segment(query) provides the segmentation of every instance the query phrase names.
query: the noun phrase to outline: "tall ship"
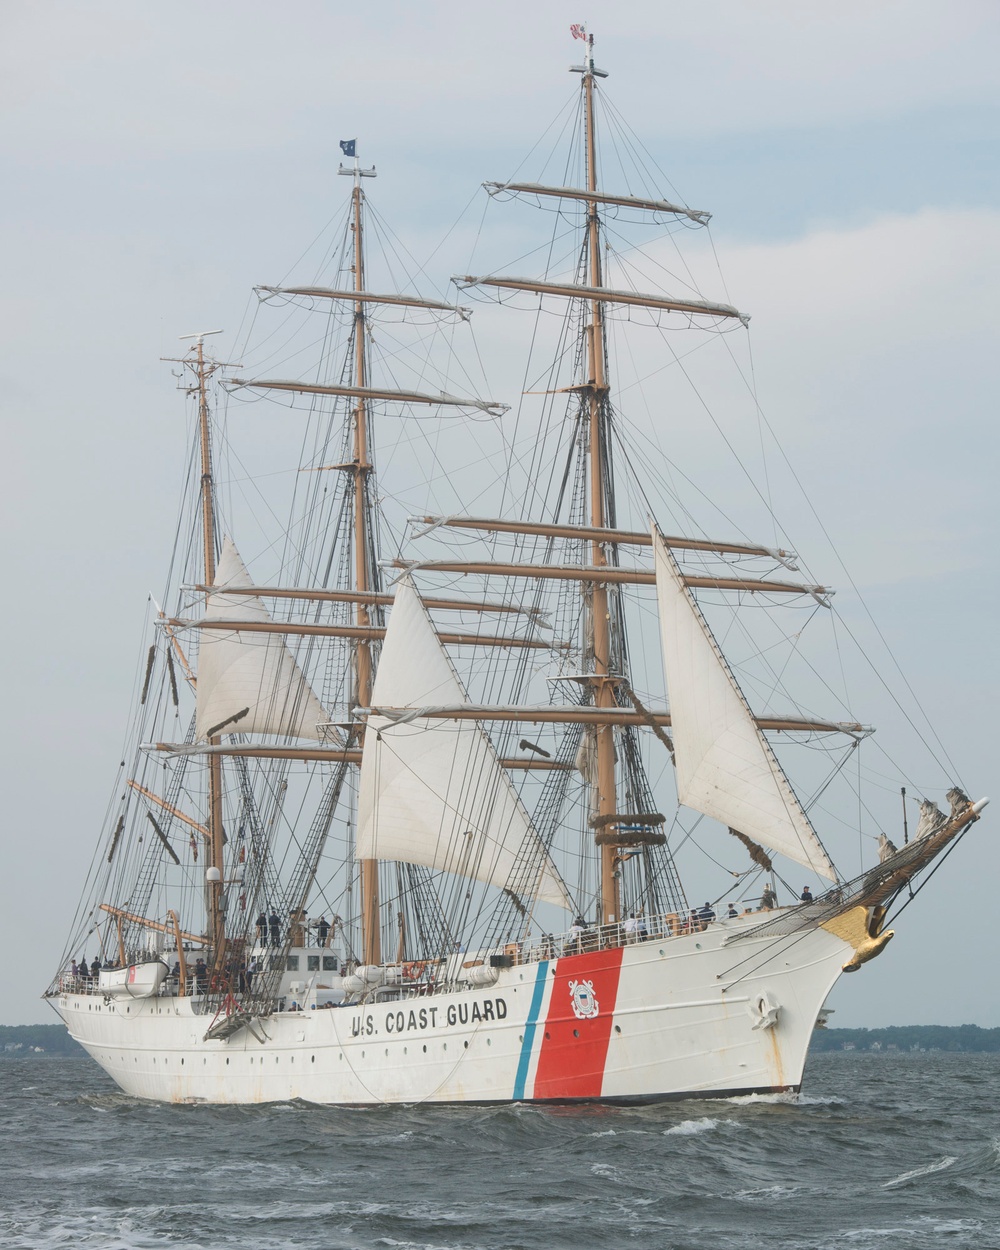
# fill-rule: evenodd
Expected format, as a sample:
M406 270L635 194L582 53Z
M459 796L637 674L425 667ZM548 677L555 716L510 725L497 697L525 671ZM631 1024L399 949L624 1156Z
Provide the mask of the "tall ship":
M590 35L580 26L579 90L536 149L559 151L559 177L485 183L483 223L466 233L491 263L455 277L451 295L427 299L407 276L407 253L369 201L370 170L347 140L343 227L310 278L260 288L242 360L219 361L205 332L176 358L193 436L163 601L151 598L125 747L81 904L47 997L74 1037L125 1092L151 1100L237 1104L299 1099L327 1105L631 1101L799 1090L812 1031L833 985L884 951L895 919L980 815L945 759L938 793L905 793L870 727L847 710L837 676L810 660L808 641L836 617L830 594L779 536L756 542L728 518L748 492L720 471L721 501L698 493L677 460L716 419L697 364L734 362L749 317L703 294L682 256L710 219L672 195L607 96ZM523 260L493 265L485 222L500 243ZM508 381L495 392L483 379L498 363ZM816 651L836 668L840 643Z

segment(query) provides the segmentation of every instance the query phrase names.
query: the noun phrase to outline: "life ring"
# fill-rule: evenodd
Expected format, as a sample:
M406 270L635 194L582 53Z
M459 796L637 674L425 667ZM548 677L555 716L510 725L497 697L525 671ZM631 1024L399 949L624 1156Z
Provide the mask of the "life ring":
M427 963L420 961L403 963L402 970L403 979L411 981L417 980L423 973Z

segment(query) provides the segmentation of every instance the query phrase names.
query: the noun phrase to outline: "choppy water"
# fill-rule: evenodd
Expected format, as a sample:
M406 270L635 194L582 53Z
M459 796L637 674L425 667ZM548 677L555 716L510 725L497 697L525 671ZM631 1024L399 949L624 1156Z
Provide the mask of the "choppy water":
M668 1104L638 1109L562 1108L333 1110L296 1104L257 1108L174 1107L149 1104L121 1095L96 1067L84 1060L15 1060L0 1062L0 1247L82 1247L107 1250L241 1247L247 1250L371 1248L529 1248L654 1247L658 1250L859 1249L996 1250L1000 1243L1000 1055L833 1055L812 1058L805 1096Z

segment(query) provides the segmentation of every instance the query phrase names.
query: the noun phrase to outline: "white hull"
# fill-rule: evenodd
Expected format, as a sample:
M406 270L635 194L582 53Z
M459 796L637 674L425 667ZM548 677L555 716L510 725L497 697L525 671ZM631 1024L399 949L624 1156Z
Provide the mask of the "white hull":
M644 1100L799 1089L814 1023L853 946L825 928L732 941L753 920L715 923L705 932L501 969L495 985L354 1006L274 1014L221 1040L203 1040L212 1020L198 999L161 996L140 1001L106 1000L92 994L62 993L52 1000L72 1035L127 1093L162 1101L247 1104L298 1099L329 1105L596 1100Z

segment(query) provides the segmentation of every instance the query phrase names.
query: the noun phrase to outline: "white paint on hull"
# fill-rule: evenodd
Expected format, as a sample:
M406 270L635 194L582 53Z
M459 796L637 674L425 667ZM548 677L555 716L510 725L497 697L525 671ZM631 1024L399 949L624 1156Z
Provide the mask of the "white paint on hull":
M728 926L720 923L701 934L628 946L624 949L502 969L495 985L350 1007L276 1014L254 1024L263 1042L245 1028L225 1040L203 1040L212 1018L198 1013L199 999L166 997L105 1003L99 996L64 993L53 1001L71 1034L127 1093L152 1100L247 1104L298 1099L329 1105L488 1102L590 1098L648 1100L689 1095L707 1096L799 1087L815 1019L852 948L822 928L781 938L757 938L724 947ZM577 971L594 981L598 1010L594 1019L577 1019L567 987ZM605 969L594 964L621 963L613 1002L600 1002ZM777 1024L765 1029L753 1005L765 994L779 1008ZM579 1069L580 1083L538 1085L541 1075ZM595 1029L607 1038L604 1054L593 1060Z

